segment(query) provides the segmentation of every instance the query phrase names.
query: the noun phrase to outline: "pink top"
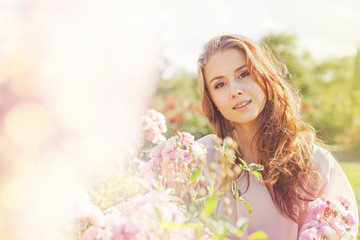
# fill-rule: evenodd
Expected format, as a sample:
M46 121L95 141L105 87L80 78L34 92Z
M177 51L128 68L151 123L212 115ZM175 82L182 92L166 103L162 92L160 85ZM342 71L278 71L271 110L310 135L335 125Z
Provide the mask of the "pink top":
M264 231L268 236L268 240L294 240L298 238L298 231L301 226L281 215L272 201L271 197L265 185L260 182L253 174L249 174L249 186L248 191L244 192L242 196L254 210L250 214L244 205L233 197L229 189L225 194L231 201L230 205L233 210L231 217L232 221L236 224L237 218L244 217L249 220L247 228L243 236L247 236L256 231ZM333 157L330 152L320 147L315 145L314 150L313 157L319 164L321 169L320 174L320 180L318 184L318 189L322 190L322 197L329 199L337 197L340 193L345 194L352 198L353 202L352 210L358 222L358 213L357 206L354 194L350 184L344 173L339 165ZM214 139L215 135L208 135L198 140L198 141L206 146L207 150L207 161L216 161L216 151L214 147ZM243 175L236 180L237 186L242 190L246 188L247 182L245 176ZM217 205L215 212L216 215L225 215L224 208L222 200L220 200ZM357 229L352 234L354 239L356 239ZM208 171L205 167L205 177Z

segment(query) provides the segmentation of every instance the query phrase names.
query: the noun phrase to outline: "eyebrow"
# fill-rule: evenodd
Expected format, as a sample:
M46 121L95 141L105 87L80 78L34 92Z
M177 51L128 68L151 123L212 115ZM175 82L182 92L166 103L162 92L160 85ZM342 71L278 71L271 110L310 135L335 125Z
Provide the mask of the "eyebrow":
M224 76L217 76L215 77L210 80L210 84L215 80L222 78ZM242 69L248 65L245 64L241 66L234 70L236 71L233 72L236 72Z

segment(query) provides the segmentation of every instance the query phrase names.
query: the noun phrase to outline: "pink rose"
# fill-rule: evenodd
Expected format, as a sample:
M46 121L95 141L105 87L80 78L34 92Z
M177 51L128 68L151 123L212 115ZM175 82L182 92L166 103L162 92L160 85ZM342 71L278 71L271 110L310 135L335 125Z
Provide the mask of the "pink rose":
M346 216L346 223L349 224L350 227L356 226L357 224L355 217L352 212L348 212L348 214Z
M304 230L299 237L298 240L321 240L321 238L318 233L317 235L317 230L313 228L309 228L309 229Z
M344 205L343 205L338 201L335 202L335 201L331 203L330 206L331 210L335 211L339 214L343 216L346 216L347 215L347 211Z
M324 201L319 198L315 199L314 201L310 202L308 206L308 210L309 214L314 214L312 213L318 214L322 214L326 207L328 207L328 206Z
M166 139L166 137L158 133L154 133L150 136L152 136L151 139L152 143L157 144L165 141Z
M307 216L305 222L317 221L321 219L322 216L321 215L314 212L311 213L311 214Z
M164 144L164 147L162 151L162 155L163 159L165 159L169 161L174 161L176 158L178 154L178 150L176 146L177 146L177 142L175 137L171 137L171 138L167 140Z
M193 155L199 158L201 158L206 157L207 151L204 145L200 143L196 142L194 142L191 147L191 151Z
M181 132L179 133L180 137L179 141L183 144L188 147L190 147L194 142L195 141L194 136L187 132Z
M346 226L345 222L341 219L337 218L331 218L330 220L330 224L331 226L338 234L343 235L346 231Z
M192 156L188 150L182 150L182 157L185 162L191 162L193 160Z
M166 120L164 116L162 114L151 109L152 110L148 110L145 116L143 116L142 122L142 126L145 132L145 139L150 141L155 144L161 143L167 139L161 134L164 133L167 131L166 124Z
M160 166L161 163L163 159L162 156L163 145L159 145L155 147L150 150L150 155L149 153L150 158L153 162L153 167L157 167Z
M338 197L339 201L345 206L352 206L352 203L351 198L344 194L340 194Z
M328 236L335 235L336 233L336 231L329 226L328 223L324 222L322 222L320 223L315 225L314 227L321 236Z
M87 229L82 237L82 240L96 240L99 233L99 230L96 228L92 226Z
M332 200L328 200L325 202L319 198L309 203L308 208L308 215L303 226L303 229L315 229L317 233L322 237L326 237L326 239L338 239L343 236L351 234L350 233L352 227L357 226L356 220L351 211L349 211L348 206L352 204L351 199L344 195L340 195L338 199Z
M152 159L147 162L143 163L144 164L140 167L140 171L142 175L142 176L148 183L152 183L153 180L156 179L157 175L157 172L156 174L155 169L158 167L156 166L155 165L153 159Z

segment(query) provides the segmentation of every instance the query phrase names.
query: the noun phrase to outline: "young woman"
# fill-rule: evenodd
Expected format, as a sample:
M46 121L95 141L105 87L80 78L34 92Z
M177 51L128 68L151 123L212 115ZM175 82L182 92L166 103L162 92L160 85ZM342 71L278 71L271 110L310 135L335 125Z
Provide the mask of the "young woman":
M263 165L262 180L258 181L255 176L244 171L233 179L243 193L242 197L253 207L253 212L249 213L245 206L231 195L230 189L225 194L230 200L230 206L232 210L231 218L235 223L239 217L249 218L249 223L244 236L260 230L264 231L271 240L288 240L297 239L304 217L306 204L317 197L332 198L342 193L347 195L354 201L352 210L358 220L358 213L354 194L350 185L340 166L334 159L330 152L317 145L314 129L300 118L300 95L287 78L288 74L285 66L276 60L266 48L242 36L236 35L224 35L212 39L204 46L204 50L198 60L199 76L202 99L202 107L214 134L221 138L229 136L236 140L238 147L237 155L249 163L257 163ZM216 151L214 147L214 135L209 135L197 140L206 146L208 153L207 157L209 164L216 161ZM216 208L216 214L225 214L224 202L220 201ZM352 233L355 240L358 230Z

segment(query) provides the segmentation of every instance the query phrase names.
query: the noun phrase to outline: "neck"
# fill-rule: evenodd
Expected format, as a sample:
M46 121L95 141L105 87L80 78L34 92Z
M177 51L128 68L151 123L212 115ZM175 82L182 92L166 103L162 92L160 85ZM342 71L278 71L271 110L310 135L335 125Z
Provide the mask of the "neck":
M257 147L253 141L252 142L259 127L260 126L258 126L254 124L249 125L237 124L235 122L236 139L239 149L241 155L244 160L249 163L258 163L258 160Z

